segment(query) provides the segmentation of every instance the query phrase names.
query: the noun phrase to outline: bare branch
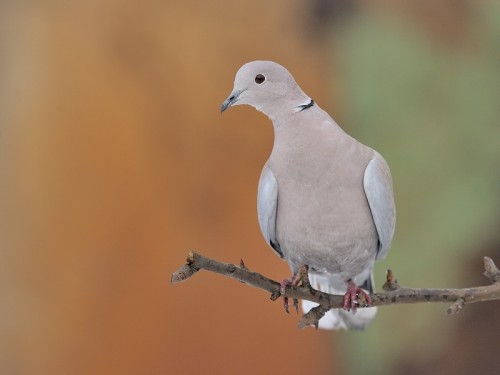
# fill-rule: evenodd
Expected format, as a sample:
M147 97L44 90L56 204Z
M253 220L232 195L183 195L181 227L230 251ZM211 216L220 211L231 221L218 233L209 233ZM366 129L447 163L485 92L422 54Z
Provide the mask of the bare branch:
M496 266L491 258L484 257L485 269L485 274L491 281L491 285L459 289L432 289L404 288L399 286L391 270L387 271L386 282L383 287L384 292L371 295L372 306L379 306L405 303L440 302L453 303L447 310L449 315L456 314L462 310L465 304L485 301L500 300L500 271ZM192 276L201 269L221 274L230 277L254 287L259 288L271 293L271 300L276 300L281 296L280 283L248 269L241 260L239 266L214 260L197 253L190 252L186 263L173 274L170 282L174 284L185 280ZM343 302L343 296L337 295L331 295L311 288L306 273L302 278L301 286L287 286L282 297L307 300L318 303L320 305L303 316L299 323L300 328L311 325L316 326L325 313L332 308L342 308Z

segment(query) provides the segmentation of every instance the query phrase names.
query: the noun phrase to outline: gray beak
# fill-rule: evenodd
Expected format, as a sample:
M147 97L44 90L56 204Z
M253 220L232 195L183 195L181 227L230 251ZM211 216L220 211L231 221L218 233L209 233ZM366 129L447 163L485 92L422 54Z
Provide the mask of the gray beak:
M242 90L238 90L231 93L231 95L225 100L221 106L221 113L222 113L238 101L238 98L242 92Z

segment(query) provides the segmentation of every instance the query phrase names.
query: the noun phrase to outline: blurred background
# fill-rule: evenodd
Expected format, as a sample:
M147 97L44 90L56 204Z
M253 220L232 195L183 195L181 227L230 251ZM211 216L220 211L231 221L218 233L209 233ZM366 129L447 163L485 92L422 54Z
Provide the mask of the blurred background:
M219 106L231 91L236 70L247 61L269 58L287 67L304 90L335 118L346 131L383 154L392 169L398 214L396 234L389 257L376 267L376 284L380 290L387 267L393 269L401 285L417 287L466 287L486 284L481 257L488 254L500 265L500 2L467 0L351 1L346 0L204 1L133 0L0 1L0 373L9 375L42 374L439 374L500 373L498 342L500 302L469 305L459 316L447 317L445 304L382 307L375 322L363 332L329 332L297 329L298 315L283 313L281 302L271 302L266 293L204 271L185 283L170 285L170 277L192 249L222 261L238 263L242 257L248 267L278 280L288 275L288 267L271 252L260 235L256 214L256 192L260 171L272 148L273 135L269 119L249 107L237 107L220 116Z

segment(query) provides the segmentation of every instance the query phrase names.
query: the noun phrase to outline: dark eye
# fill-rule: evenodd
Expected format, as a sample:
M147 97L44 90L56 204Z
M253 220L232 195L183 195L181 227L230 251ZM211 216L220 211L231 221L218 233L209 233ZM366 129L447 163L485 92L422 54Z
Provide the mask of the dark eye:
M264 75L260 74L258 74L255 78L255 82L258 84L262 84L265 80L266 79Z

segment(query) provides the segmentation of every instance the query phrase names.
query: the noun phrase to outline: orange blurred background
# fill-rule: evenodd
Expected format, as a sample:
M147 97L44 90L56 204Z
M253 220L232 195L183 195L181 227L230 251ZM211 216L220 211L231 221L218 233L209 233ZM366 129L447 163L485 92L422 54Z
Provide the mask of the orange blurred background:
M329 349L325 334L296 330L297 317L289 317L263 293L210 274L199 274L188 283L170 286L170 274L185 261L188 251L194 248L212 257L235 262L245 258L249 266L278 278L288 274L288 268L268 250L259 233L255 212L255 193L259 171L272 145L272 129L263 117L248 108L221 116L220 105L230 91L237 68L248 60L259 58L282 60L297 71L301 65L310 67L302 77L310 88L321 86L325 60L318 48L308 47L294 24L294 13L282 1L274 4L226 2L105 1L2 4L2 12L2 150L2 252L3 318L1 374L146 374L231 373L325 371ZM298 353L301 347L323 359L310 366L298 356L288 356L288 350Z
M348 79L334 64L340 53L343 25L362 13L367 17L378 12L412 18L415 29L431 35L445 49L461 48L464 35L474 35L462 21L471 15L468 8L456 7L451 1L431 2L410 1L404 6L395 1L384 1L377 5L363 2L291 1L287 0L241 2L237 1L85 1L25 1L0 3L0 226L0 288L2 299L0 314L0 374L349 374L351 365L346 359L347 334L362 338L363 333L333 333L297 328L298 316L283 313L280 302L271 303L264 292L203 271L188 281L172 287L169 275L183 263L190 249L223 261L237 263L242 257L249 268L278 280L288 275L288 267L267 248L258 228L256 213L256 189L260 171L271 150L273 133L269 120L249 107L239 107L220 115L219 106L231 90L236 70L245 62L258 59L276 60L290 70L303 89L341 122L350 118L343 89ZM404 173L395 150L371 143L394 164L395 187ZM392 367L405 369L405 362Z

